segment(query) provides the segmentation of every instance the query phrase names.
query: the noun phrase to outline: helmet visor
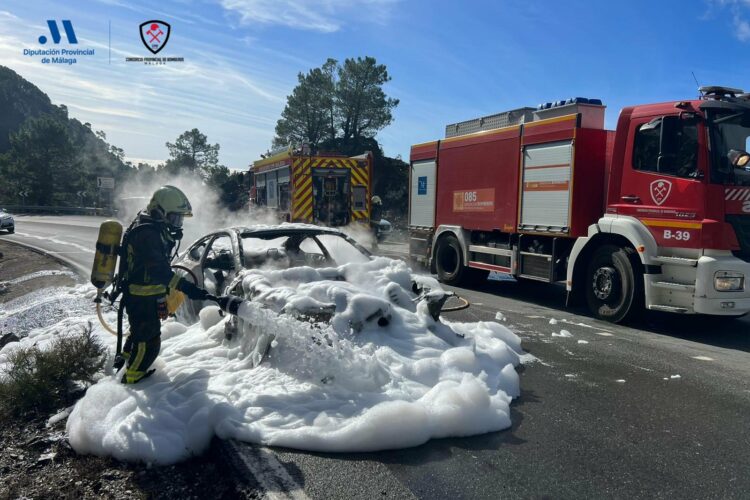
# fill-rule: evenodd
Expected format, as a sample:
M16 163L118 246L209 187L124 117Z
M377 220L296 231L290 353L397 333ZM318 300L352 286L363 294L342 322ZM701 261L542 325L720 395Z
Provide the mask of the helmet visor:
M183 213L171 212L167 214L167 221L171 226L181 228L183 224L184 217Z

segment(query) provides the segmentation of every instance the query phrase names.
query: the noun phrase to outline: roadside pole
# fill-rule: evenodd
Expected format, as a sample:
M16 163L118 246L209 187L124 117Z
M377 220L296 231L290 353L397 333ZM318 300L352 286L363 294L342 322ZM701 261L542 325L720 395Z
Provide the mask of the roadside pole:
M113 177L97 177L97 186L99 189L99 196L100 202L103 196L106 201L106 208L109 214L113 214L113 193L115 185L115 181Z

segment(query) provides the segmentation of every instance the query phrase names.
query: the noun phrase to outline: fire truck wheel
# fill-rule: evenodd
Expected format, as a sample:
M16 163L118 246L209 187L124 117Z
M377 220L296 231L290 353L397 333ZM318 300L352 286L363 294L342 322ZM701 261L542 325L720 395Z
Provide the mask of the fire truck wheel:
M435 259L436 267L438 278L441 282L451 285L459 285L466 277L468 270L463 264L463 257L461 247L457 238L452 235L448 235L439 239L436 250Z
M590 310L597 318L616 323L624 321L637 311L639 306L642 302L643 286L642 274L636 271L637 265L635 251L630 248L621 248L614 245L604 245L595 250L587 270L586 287L586 298Z

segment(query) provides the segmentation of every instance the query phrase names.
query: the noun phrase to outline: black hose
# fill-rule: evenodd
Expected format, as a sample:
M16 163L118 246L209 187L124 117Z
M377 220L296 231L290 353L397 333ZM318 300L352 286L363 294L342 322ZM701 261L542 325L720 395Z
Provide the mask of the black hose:
M178 269L186 272L192 277L193 283L197 285L198 281L197 277L193 271L186 267L181 265L171 265L172 270L173 269Z

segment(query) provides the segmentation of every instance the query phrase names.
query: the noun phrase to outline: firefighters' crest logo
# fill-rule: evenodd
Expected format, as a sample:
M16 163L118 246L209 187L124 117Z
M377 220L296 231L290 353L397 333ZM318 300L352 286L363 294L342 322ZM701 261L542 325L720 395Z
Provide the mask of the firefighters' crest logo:
M661 179L651 182L650 186L650 190L651 196L653 200L656 205L661 205L665 202L669 195L671 191L672 185L671 181Z
M166 46L170 33L171 29L169 24L165 22L157 20L153 20L142 23L140 26L140 37L146 48L154 54L156 54Z

